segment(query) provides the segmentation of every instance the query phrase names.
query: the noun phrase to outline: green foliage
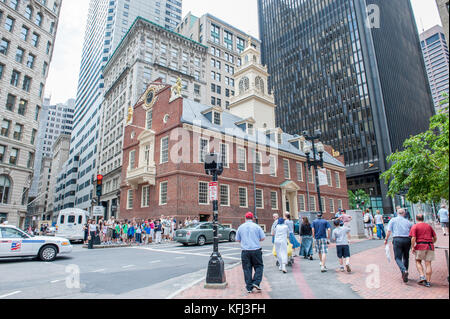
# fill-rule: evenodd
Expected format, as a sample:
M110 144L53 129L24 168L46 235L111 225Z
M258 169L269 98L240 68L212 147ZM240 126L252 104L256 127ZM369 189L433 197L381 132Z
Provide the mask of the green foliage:
M442 199L449 200L449 125L448 102L448 95L447 99L441 104L446 105L441 112L431 118L430 123L430 128L425 132L407 139L404 144L404 150L394 153L386 159L392 164L391 168L381 175L385 182L389 187L388 195L393 196L401 192L407 192L406 196L407 200L414 203L435 201L438 202Z
M365 209L365 208L370 206L370 196L363 190L361 189L354 192L353 193L350 189L348 192L349 200L349 205L351 209ZM364 202L364 205L362 205L362 202Z

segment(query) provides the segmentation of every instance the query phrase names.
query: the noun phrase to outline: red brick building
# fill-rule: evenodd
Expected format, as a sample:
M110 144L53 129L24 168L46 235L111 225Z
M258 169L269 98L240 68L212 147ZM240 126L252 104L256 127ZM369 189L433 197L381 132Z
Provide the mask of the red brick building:
M219 179L219 220L222 224L237 227L243 222L245 213L256 209L259 223L270 230L273 213L283 214L288 210L296 220L302 211L319 211L314 172L307 170L306 158L303 148L306 143L303 137L289 135L273 127L276 107L273 103L273 96L267 93L267 74L264 67L258 64L259 58L250 45L243 53L243 65L235 74L240 91L232 100L229 111L218 107L209 107L181 97L181 87L173 87L160 83L152 83L135 106L124 136L122 178L120 204L120 218L150 218L162 215L173 216L182 221L189 216L212 220L212 205L209 201L208 185L212 178L205 173L203 159L205 153L215 152L220 154L225 168ZM331 147L325 147L324 162L328 184L320 188L325 217L329 219L340 208L348 209L348 202L345 167L342 157L334 158Z

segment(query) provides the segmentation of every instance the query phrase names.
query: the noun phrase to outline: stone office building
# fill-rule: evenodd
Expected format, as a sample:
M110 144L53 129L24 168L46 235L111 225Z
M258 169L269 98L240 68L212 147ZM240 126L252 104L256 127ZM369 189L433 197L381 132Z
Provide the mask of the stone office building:
M216 106L205 105L182 97L179 87L156 82L152 83L134 107L134 113L124 132L122 175L120 209L122 219L159 217L161 215L174 216L179 220L195 216L201 220L211 219L212 206L209 200L208 185L212 178L204 172L204 155L213 151L219 153L224 164L224 172L219 178L219 220L222 224L237 227L242 223L246 212L256 211L259 223L268 231L273 221L272 214L290 212L296 220L302 211L318 211L318 199L312 170L307 169L304 147L308 144L301 135L288 135L272 125L275 121L275 106L273 96L261 93L267 91L266 69L261 65L258 51L248 45L241 56L244 65L237 69L239 90L228 111ZM321 198L326 218L330 219L338 208L348 209L348 199L345 178L346 172L342 157L336 158L331 155L331 148L327 147L323 155L327 178L327 185L321 187ZM256 82L255 73L261 78Z

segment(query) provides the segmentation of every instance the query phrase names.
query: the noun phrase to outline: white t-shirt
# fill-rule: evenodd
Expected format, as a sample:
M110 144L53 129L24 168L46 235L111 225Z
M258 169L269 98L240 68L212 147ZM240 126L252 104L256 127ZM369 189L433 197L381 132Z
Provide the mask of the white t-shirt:
M287 238L289 237L289 227L285 224L278 224L275 229L275 237L274 241L277 242L287 242Z
M93 224L89 224L89 231L94 232L97 230L97 225Z
M374 218L375 218L375 223L378 224L383 224L383 216L380 214L376 214Z

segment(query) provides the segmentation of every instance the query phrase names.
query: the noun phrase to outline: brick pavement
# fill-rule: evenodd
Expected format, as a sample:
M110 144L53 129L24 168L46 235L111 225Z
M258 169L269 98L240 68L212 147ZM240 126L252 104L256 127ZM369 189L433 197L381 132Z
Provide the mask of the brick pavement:
M262 292L258 293L246 294L245 284L243 272L241 264L225 271L228 287L225 289L204 289L205 280L199 283L175 296L174 299L243 299L247 300L258 299L270 299L269 293L271 288L266 278L264 276L261 284Z
M362 252L351 257L352 274L338 272L338 279L343 283L351 285L351 288L363 298L368 299L449 299L449 285L447 280L448 270L444 250L436 249L436 259L432 264L433 269L432 282L432 287L428 288L418 285L419 274L416 269L415 261L411 253L409 272L409 282L405 284L402 280L400 272L393 258L393 253L392 244L390 244L391 250L391 262L389 263L386 257L384 246ZM449 237L444 237L440 228L437 228L437 233L438 237L437 246L449 247Z

